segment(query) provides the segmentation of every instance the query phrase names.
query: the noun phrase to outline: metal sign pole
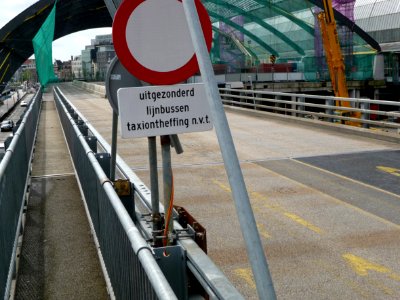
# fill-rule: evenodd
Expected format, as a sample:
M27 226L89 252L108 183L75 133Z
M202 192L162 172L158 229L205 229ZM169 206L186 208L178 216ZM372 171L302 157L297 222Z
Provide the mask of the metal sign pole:
M173 229L173 218L170 218L167 225L167 217L169 208L171 204L172 182L173 181L172 176L172 171L171 154L170 149L171 145L170 136L161 136L162 159L163 169L163 180L164 202L164 206L165 210L164 214L165 222L165 226L168 226L167 239L169 243L169 236Z
M157 154L156 137L148 137L149 162L151 189L152 214L153 232L154 243L155 245L159 242L162 242L157 240L157 236L159 235L161 227L161 217L159 209L159 190L158 177Z
M211 113L224 162L231 188L243 236L246 244L249 260L251 264L257 287L259 299L277 299L259 235L240 166L227 120L217 86L213 70L200 24L194 0L183 0L183 4L186 17L196 54L206 92L207 99L211 109Z
M118 122L119 114L117 93L120 88L137 86L141 86L140 81L128 72L120 63L116 56L111 62L108 70L105 82L106 86L106 91L107 97L113 110L112 125L112 138L111 151L110 174L110 180L114 181L115 179L116 166L117 146Z
M118 113L114 110L113 109L112 126L112 143L111 152L110 173L110 180L113 181L115 180L116 158L117 144L117 139L118 117ZM113 2L112 0L104 0L111 17L112 17L113 20L117 9L117 7Z
M114 18L118 5L117 5L111 0L104 0L104 2L109 12L111 17L114 19Z
M118 120L118 114L114 111L113 110L112 125L112 138L111 157L110 177L111 182L112 181L115 181L116 158L117 148Z

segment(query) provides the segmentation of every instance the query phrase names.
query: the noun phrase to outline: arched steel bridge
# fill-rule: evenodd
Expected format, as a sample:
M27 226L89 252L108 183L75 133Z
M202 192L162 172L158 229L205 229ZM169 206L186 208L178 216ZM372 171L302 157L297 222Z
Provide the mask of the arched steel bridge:
M314 27L298 17L294 12L314 6L323 7L322 0L314 0L296 1L297 5L291 5L290 10L277 3L273 3L269 1L253 0L202 0L208 11L212 22L222 22L245 35L268 53L279 56L279 51L266 41L231 20L234 16L243 16L246 22L252 22L271 33L285 45L300 55L304 55L304 49L278 29L268 24L265 19L272 16L271 12L284 18L296 25L309 35L314 36ZM32 40L54 5L55 0L40 0L22 12L2 28L0 30L0 83L8 82L19 67L34 53L32 44ZM122 0L57 0L56 23L54 40L82 30L111 26L113 22L107 7L111 3L118 6ZM379 44L353 22L335 10L335 17L339 23L349 28L373 48L380 52ZM4 83L0 88L0 92L4 89ZM249 53L253 53L252 49L247 49Z

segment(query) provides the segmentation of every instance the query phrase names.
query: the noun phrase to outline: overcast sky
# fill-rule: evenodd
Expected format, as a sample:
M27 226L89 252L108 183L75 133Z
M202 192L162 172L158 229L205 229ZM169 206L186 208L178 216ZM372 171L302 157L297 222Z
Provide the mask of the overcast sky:
M93 39L96 35L107 34L111 33L111 28L101 28L99 29L89 30L83 31L66 36L57 40L53 44L53 59L59 59L64 61L70 59L71 55L75 56L80 54L85 45L90 45L91 39ZM0 0L0 28L1 28L20 13L33 4L37 2L37 0Z

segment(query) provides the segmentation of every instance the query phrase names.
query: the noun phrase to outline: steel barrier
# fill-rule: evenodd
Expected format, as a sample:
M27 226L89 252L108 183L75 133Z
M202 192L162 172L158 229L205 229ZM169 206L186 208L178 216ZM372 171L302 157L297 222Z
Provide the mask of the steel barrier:
M97 236L99 240L100 248L111 282L114 292L125 297L127 292L122 289L127 289L131 285L139 285L143 283L143 279L134 272L133 265L138 262L135 256L135 249L141 253L151 253L145 239L150 239L151 237L144 227L148 227L138 220L133 220L129 214L122 205L120 200L112 190L112 186L105 174L99 170L95 172L90 170L92 165L98 165L93 152L87 145L84 146L85 150L75 150L86 143L85 138L78 128L83 129L86 135L94 138L97 143L94 148L99 148L106 157L111 152L111 147L96 130L63 94L59 88L55 88L55 96L57 107L60 112L62 122L74 162L86 200ZM243 297L207 255L191 238L178 239L177 244L181 246L186 253L186 261L187 272L190 272L202 287L210 299L243 299ZM126 163L117 154L117 178L129 179L132 185L136 205L134 215L139 216L144 214L137 209L137 205L151 213L151 192ZM152 276L152 272L160 272L155 266L153 270L145 270L149 280ZM108 197L112 194L111 202L102 191L106 186L109 190ZM185 231L178 222L174 221L174 229ZM166 282L160 280L151 281L157 286ZM160 211L165 211L163 206L160 202ZM79 141L74 137L69 136L79 135ZM73 116L67 117L67 111ZM132 251L131 246L137 247ZM129 260L123 260L129 256ZM122 228L120 224L125 224ZM135 299L139 299L136 295Z
M284 93L279 92L237 89L220 88L219 91L224 104L257 110L286 114L297 117L308 118L313 118L329 122L341 122L350 121L362 124L365 129L372 125L376 127L398 129L400 128L400 103L394 101L351 98L344 98L328 96L322 96L302 94ZM357 112L361 113L361 119L347 116L342 112ZM336 106L335 102L348 101L352 107Z
M87 131L81 127L83 125L75 112L66 102L59 90L55 89L54 93L56 105L70 152L83 194L99 245L103 262L112 288L110 297L118 299L177 299L167 280L157 264L152 251L129 216L115 191L113 186L96 157L96 151L90 148L85 138Z
M42 92L40 89L33 98L13 130L13 135L10 141L6 139L5 146L5 152L0 162L0 294L5 299L9 299L12 281L15 278L16 266L16 253L20 234L22 227L22 219L24 207L26 203L28 190L34 144L36 137L42 96Z

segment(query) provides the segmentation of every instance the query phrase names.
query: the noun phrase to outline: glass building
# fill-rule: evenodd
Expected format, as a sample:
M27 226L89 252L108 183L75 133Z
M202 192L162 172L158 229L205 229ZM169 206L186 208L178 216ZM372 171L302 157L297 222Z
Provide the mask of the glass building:
M291 78L296 80L317 81L329 80L329 72L327 67L317 15L322 11L322 1L316 0L303 1L295 0L206 0L202 3L207 7L213 26L213 38L212 59L216 73L259 73L282 72L299 74ZM350 0L332 0L335 11L335 17L338 27L338 34L345 62L347 80L367 80L374 79L374 68L376 56L381 50L379 43L354 22L356 9L361 6L362 1ZM366 6L378 1L367 1ZM395 0L392 3L399 3Z

